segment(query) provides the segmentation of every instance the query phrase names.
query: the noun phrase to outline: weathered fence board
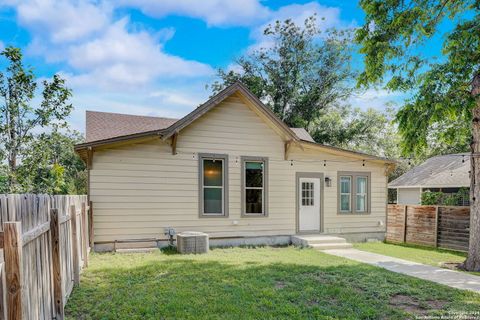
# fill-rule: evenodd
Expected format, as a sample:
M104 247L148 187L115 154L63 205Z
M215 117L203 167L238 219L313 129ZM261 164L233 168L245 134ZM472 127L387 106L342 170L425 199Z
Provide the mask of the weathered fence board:
M0 276L0 318L15 319L64 319L63 308L74 285L74 280L78 281L78 274L81 267L87 264L88 254L88 245L78 246L89 236L83 232L88 232L88 220L80 218L82 211L88 211L87 196L56 196L24 194L26 195L0 195L0 226L4 231L0 232L0 238L5 240L0 242L4 252L4 263L0 265L0 273L5 268L5 280ZM76 249L71 246L77 244ZM3 286L7 289L2 290Z
M405 236L405 230L406 206L402 205L389 205L387 213L387 221L388 225L386 237L388 241L395 242L404 242Z
M386 237L387 241L396 242L403 242L444 248L464 251L468 250L469 235L470 213L469 207L449 206L433 206L411 205L389 205L387 215L387 230Z
M457 250L468 251L470 218L470 207L439 207L439 227L438 242L443 247Z

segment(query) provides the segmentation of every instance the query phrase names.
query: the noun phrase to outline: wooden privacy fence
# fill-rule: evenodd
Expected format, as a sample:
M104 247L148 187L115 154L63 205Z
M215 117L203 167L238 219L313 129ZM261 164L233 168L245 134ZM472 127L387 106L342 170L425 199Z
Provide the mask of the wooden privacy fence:
M64 306L75 284L79 284L79 276L81 268L88 265L88 215L87 196L57 196L25 194L25 195L0 195L0 246L3 250L3 260L0 266L1 280L0 291L0 319L14 319L18 320L27 319L64 319Z
M437 206L415 205L388 205L387 220L387 229L386 240L393 242L401 242L424 245L463 251L468 251L469 237L470 213L470 208L461 206Z

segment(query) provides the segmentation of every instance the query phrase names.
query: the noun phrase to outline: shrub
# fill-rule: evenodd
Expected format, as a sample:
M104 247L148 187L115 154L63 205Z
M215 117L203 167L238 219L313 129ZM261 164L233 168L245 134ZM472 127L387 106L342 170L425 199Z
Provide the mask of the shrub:
M440 205L455 206L461 204L466 197L468 200L469 192L469 188L460 188L458 192L453 194L448 194L441 192L436 192L426 191L422 193L421 198L421 205Z

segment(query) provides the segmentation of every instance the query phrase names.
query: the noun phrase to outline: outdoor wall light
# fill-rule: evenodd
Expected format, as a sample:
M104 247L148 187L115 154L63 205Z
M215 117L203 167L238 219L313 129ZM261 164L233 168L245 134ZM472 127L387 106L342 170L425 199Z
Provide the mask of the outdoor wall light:
M332 181L330 177L325 177L325 183L326 187L331 187L331 183Z

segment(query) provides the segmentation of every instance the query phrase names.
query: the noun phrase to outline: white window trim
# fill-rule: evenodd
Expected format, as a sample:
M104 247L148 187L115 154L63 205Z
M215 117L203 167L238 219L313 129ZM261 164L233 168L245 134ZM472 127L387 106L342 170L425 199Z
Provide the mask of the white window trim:
M314 192L314 183L312 182L302 182L301 189L301 205L304 206L314 206L315 204L314 197L315 199ZM307 192L309 194L305 196L303 196L303 192ZM308 186L308 188L304 190L304 186Z
M363 176L359 175L354 179L356 180L355 183L358 183L358 179L361 178L365 178L366 182L365 189L365 193L362 193L356 192L356 196L355 201L357 201L357 197L360 196L364 197L364 204L365 202L364 210L358 210L357 207L357 203L354 205L356 205L355 210L356 212L363 213L367 212L368 204L369 206L368 199L368 187L369 181L368 176Z
M352 176L344 175L340 175L340 181L339 179L340 187L340 193L339 207L339 211L343 213L348 213L352 212L352 184L353 178ZM350 189L349 187L350 192L348 193L342 193L341 190L341 183L342 178L347 178L349 179ZM341 208L341 200L342 196L346 196L344 195L348 195L349 201L349 208L346 210Z
M371 214L371 172L363 171L338 171L337 174L337 189L338 187L337 196L338 196L337 203L337 214L350 214L354 215ZM341 210L341 188L340 181L341 177L350 177L351 185L350 207L350 211ZM356 186L358 177L366 178L367 186L366 184L365 203L365 210L360 211L356 210L357 202L357 184Z

